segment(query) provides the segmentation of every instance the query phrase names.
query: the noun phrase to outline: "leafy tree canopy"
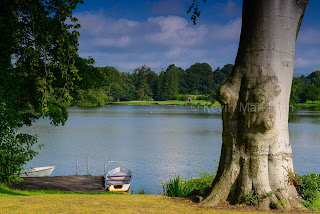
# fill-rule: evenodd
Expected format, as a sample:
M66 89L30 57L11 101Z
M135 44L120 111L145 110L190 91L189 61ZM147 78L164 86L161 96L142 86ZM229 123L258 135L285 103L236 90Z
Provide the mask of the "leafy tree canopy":
M314 85L318 88L320 88L320 71L314 71L316 72L312 72L308 77L308 79L312 80L311 81L311 83L316 84Z
M187 75L186 80L188 86L189 84L189 93L196 94L196 93L203 94L210 94L214 89L214 82L212 68L208 63L196 63L186 70Z
M50 117L53 125L64 124L67 118L67 113L64 104L68 98L68 89L72 88L74 80L78 78L77 71L74 65L74 58L77 54L79 32L76 30L81 27L77 22L77 18L72 16L72 12L82 0L49 0L45 1L37 0L3 0L0 18L1 22L0 27L1 31L0 44L0 119L1 123L0 128L0 149L1 153L0 162L0 182L9 182L15 180L14 172L18 172L23 164L34 156L35 152L31 149L32 145L36 142L35 138L29 135L16 134L18 128L24 125L29 125L34 121L42 116L46 116ZM10 149L16 151L11 153ZM70 23L66 22L70 19Z

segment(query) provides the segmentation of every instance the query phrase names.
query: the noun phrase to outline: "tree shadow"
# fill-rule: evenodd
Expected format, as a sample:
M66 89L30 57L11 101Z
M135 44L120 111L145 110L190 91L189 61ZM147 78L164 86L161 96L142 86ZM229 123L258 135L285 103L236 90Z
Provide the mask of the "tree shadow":
M1 186L0 187L0 195L3 194L9 195L22 196L26 196L26 194L21 193L17 192L13 191L15 190L11 190L5 187Z

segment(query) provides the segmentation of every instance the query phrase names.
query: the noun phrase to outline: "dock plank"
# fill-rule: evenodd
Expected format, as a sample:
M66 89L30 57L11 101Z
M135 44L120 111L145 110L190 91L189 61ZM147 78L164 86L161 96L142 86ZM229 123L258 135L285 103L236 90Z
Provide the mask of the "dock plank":
M86 192L100 192L104 191L103 181L102 180L102 176L51 176L49 177L34 177L26 178L20 183L16 184L12 184L11 187L14 188L24 190L58 190L63 191Z

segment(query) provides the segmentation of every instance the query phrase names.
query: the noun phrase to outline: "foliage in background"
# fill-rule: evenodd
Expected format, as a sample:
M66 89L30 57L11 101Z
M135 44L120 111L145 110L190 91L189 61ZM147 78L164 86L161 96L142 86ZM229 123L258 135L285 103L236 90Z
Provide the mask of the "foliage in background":
M144 65L134 70L132 76L132 83L135 85L137 94L137 99L140 100L152 100L156 92L155 93L156 88L157 80L158 75L147 66Z
M214 89L214 73L212 72L212 68L209 64L205 63L196 63L186 70L186 80L188 87L188 93L193 94L210 94Z
M233 70L233 64L227 64L220 68L219 67L213 71L210 65L206 63L195 63L185 70L172 64L168 66L166 70L160 72L159 75L146 66L142 66L136 69L131 73L120 72L115 67L93 67L94 59L93 58L83 59L80 58L76 60L76 66L79 71L79 75L82 80L77 82L77 87L82 90L94 89L98 89L102 88L108 96L115 98L111 101L123 101L138 100L142 101L155 100L160 101L177 99L183 101L188 100L186 98L207 100L213 103L217 100L219 90ZM307 76L294 77L292 83L290 102L291 104L304 103L310 100L311 104L315 104L316 100L320 99L320 71L316 71ZM295 108L315 108L316 105L295 105ZM80 97L74 97L76 101Z
M90 101L83 100L80 102L79 90L103 90L106 95L114 100L108 99L108 102L131 101L129 100L149 101L158 100L156 101L175 100L187 101L187 98L205 100L214 103L217 97L218 91L221 86L231 72L233 65L230 64L226 65L221 69L219 68L213 71L210 65L206 63L196 63L186 70L184 70L180 67L177 67L173 64L168 66L167 70L160 72L159 75L146 66L142 66L136 69L131 73L120 72L114 67L94 67L94 59L90 58L84 59L77 57L75 66L79 69L79 75L82 81L76 81L75 88L78 92L71 95L74 99L73 105L77 105L80 103L86 103L90 104ZM93 107L98 105L91 105Z
M172 100L176 99L179 91L179 73L182 69L177 67L174 65L169 65L166 71L161 71L158 78L157 83L156 99L159 100Z
M80 99L77 105L81 107L97 107L104 106L108 101L112 101L113 99L112 97L108 97L105 92L101 89L90 89L86 90L81 90L77 91L79 92Z
M320 71L316 71L309 74L311 75L306 76L302 75L301 77L294 77L292 83L291 91L290 104L303 103L304 103L308 100L312 101L313 102L320 99Z

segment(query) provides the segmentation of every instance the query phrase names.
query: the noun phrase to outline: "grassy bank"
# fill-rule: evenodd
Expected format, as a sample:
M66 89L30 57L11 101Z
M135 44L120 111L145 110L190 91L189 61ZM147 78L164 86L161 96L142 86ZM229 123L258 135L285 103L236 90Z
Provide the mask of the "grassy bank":
M232 210L228 210L201 208L189 201L184 199L171 198L159 195L129 195L119 194L97 193L78 193L54 191L19 191L0 186L0 207L1 213L218 213L241 213L243 212ZM263 213L261 212L251 212L249 213Z
M122 105L149 105L170 106L193 106L197 105L198 106L217 107L221 107L220 103L216 100L214 104L209 101L203 100L193 100L189 102L177 100L167 100L165 101L129 101L111 102L107 104ZM320 110L320 101L316 101L314 102L309 101L305 103L298 103L293 105L293 110Z
M293 109L296 110L320 110L320 101L307 101L304 103L298 103L293 105Z
M212 107L210 106L219 107L220 105L220 103L216 101L213 105L210 101L202 100L193 100L189 102L177 100L168 100L164 101L129 101L111 102L107 104L124 105L151 105L170 106L190 106L194 105L205 106Z

